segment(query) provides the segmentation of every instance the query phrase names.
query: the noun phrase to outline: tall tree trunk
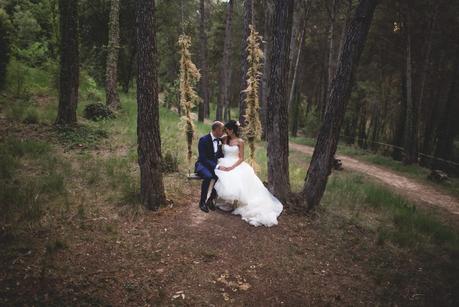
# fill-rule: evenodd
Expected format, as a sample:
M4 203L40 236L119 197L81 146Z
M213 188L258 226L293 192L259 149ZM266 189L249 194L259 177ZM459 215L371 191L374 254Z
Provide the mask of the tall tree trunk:
M216 120L223 120L223 113L227 114L228 111L225 109L229 108L229 91L231 79L231 69L230 62L232 39L232 24L233 4L233 0L229 0L227 10L224 44L223 53L223 58L221 68L221 73L219 85L219 97L217 102L216 115Z
M304 0L297 0L299 1L294 1L294 5L293 16L290 44L289 62L289 66L288 87L290 92L292 82L295 69L299 45L300 40L305 27L303 23L305 18L304 13L305 13L303 9L304 5L303 4Z
M359 111L359 117L358 136L358 146L363 149L367 149L367 103L366 101L362 101L359 105L360 106Z
M266 138L266 112L267 103L266 98L269 91L268 83L270 68L270 56L272 44L272 33L273 11L273 0L265 0L265 10L264 33L264 61L260 99L260 117L263 131L262 135L262 139Z
M273 32L271 52L270 57L269 90L267 98L267 129L266 134L267 140L268 170L268 181L272 193L282 200L285 200L290 192L288 158L289 151L288 140L288 102L286 98L288 93L288 75L289 63L288 58L290 45L293 9L293 0L274 0Z
M166 201L165 195L161 167L161 145L159 121L159 107L157 69L158 61L156 47L156 38L155 9L154 0L137 0L137 31L138 65L137 88L137 102L138 106L137 117L138 159L140 170L140 196L143 204L147 209L156 210Z
M405 29L406 41L406 94L407 108L405 126L404 147L405 151L405 155L403 161L404 164L411 164L417 162L417 113L416 104L413 95L413 86L412 51L411 31L410 26L408 22Z
M292 102L290 117L291 115L291 135L296 138L298 131L298 122L300 114L299 113L301 100L300 93L298 87L298 83L294 86L297 87L294 91L294 97Z
M436 2L429 26L429 34L426 42L424 58L420 79L419 93L418 104L419 102L420 131L425 132L422 136L422 144L420 150L424 153L430 154L430 142L433 116L432 115L433 111L430 102L426 100L426 86L430 70L431 62L432 46L438 13L440 4ZM429 162L422 156L421 157L420 165L424 165Z
M59 103L56 124L63 125L76 123L77 119L76 112L78 100L79 76L79 56L78 33L78 0L59 0L60 26L60 68L59 91Z
M446 103L441 116L441 120L437 132L437 142L435 152L435 157L447 160L453 160L454 143L454 139L459 127L457 115L459 114L458 92L457 88L459 76L459 42L453 66L453 71ZM439 169L448 170L448 165L439 160L434 162L434 167Z
M335 42L334 38L335 34L335 27L337 11L337 0L331 0L331 4L329 8L327 4L327 9L329 16L330 23L329 27L328 36L328 59L327 82L327 92L326 96L328 97L328 93L330 90L332 80L335 72L336 67L336 60L334 55L335 53Z
M292 109L296 92L297 91L299 87L297 85L298 74L298 70L300 62L301 51L304 39L305 33L305 24L304 24L299 43L299 45L297 48L297 53L295 59L295 65L292 67L293 71L291 83L289 93L289 98L288 102L289 110L289 114L292 114Z
M247 77L248 64L247 55L248 57L247 44L247 39L250 33L249 25L253 24L254 20L253 15L254 9L252 0L243 0L243 35L241 47L242 48L241 53L242 59L241 57L242 73L240 90L239 103L239 121L241 126L245 126L245 122L246 106L245 102L246 96L245 89L247 88L246 75Z
M394 136L393 143L395 145L392 152L392 159L400 161L403 159L403 153L402 149L404 139L405 131L405 126L407 111L407 107L406 82L404 81L406 78L406 69L404 69L404 65L402 65L401 78L400 76L401 84L400 107L398 115L398 118Z
M120 103L119 96L117 91L118 75L119 40L120 40L119 18L120 12L120 5L119 0L111 0L111 5L109 23L109 35L108 50L106 68L106 105L113 109L117 109L120 107Z
M311 162L307 174L304 187L302 193L304 200L303 206L306 210L314 208L319 204L325 190L328 178L331 172L332 165L337 146L341 126L344 116L346 106L350 96L352 86L354 69L357 67L362 51L363 51L375 8L377 4L377 0L361 0L349 25L339 59L335 77L332 82L329 94L324 120L320 129Z
M199 25L200 39L200 55L199 59L200 63L200 71L201 77L199 85L199 90L202 101L199 105L198 120L202 122L204 121L204 118L209 116L209 98L210 100L209 91L209 80L208 75L207 54L208 54L207 50L206 15L205 4L205 0L200 0L200 21Z

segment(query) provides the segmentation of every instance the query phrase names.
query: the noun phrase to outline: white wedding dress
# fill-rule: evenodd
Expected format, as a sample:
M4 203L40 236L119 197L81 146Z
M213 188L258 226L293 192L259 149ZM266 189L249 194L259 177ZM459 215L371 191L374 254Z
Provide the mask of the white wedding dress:
M216 205L223 209L229 203L231 204L237 201L236 207L232 213L241 216L243 220L254 226L265 226L269 227L277 224L277 218L283 210L283 206L277 198L272 195L257 176L251 166L247 162L243 162L231 171L224 171L216 169L215 172L218 178L214 187L217 191L218 197ZM218 164L222 166L229 167L233 165L239 158L239 147L235 145L231 146L224 143L223 148L224 157L218 160Z

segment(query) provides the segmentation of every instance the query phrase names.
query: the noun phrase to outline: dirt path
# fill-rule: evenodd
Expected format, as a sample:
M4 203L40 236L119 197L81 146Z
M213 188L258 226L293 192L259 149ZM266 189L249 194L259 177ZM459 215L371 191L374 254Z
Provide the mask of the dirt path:
M351 157L338 155L337 158L342 160L344 168L363 173L379 180L385 184L393 188L410 199L417 202L425 202L432 206L442 208L456 215L459 215L459 200L439 190L434 187L403 176L392 171L381 167L372 165L352 158ZM313 147L292 143L290 143L290 148L304 153L311 156L313 152Z

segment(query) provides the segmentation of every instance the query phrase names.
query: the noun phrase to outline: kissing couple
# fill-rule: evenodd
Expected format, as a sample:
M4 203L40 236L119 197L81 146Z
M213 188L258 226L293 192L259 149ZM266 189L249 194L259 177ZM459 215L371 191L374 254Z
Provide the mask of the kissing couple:
M217 207L224 211L231 211L236 215L240 215L243 220L254 226L272 226L278 223L277 218L283 210L283 206L277 198L272 195L255 173L252 167L244 161L244 142L239 135L240 123L234 120L230 120L225 124L216 120L212 125L210 133L201 137L198 143L199 156L195 166L195 172L202 178L201 195L199 206L201 210L207 213Z

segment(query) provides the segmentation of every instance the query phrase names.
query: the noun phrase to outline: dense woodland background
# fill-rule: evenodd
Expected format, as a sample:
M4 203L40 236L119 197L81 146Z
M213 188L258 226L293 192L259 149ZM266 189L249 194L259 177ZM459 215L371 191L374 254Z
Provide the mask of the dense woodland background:
M459 128L456 119L458 113L457 59L459 52L457 35L459 24L457 19L458 3L446 1L396 1L386 0L377 7L367 43L358 68L341 133L341 140L362 148L381 151L398 159L405 159L406 163L420 163L427 166L435 165L448 170L457 169L457 164L442 162L431 157L458 162L457 142L454 143ZM170 107L179 108L177 76L179 67L178 36L183 32L191 36L194 61L204 74L199 90L200 96L205 98L201 113L212 119L223 117L216 106L227 103L235 109L240 105L246 62L245 41L247 25L251 20L265 40L269 40L272 30L268 16L272 15L273 5L270 1L231 1L157 1L157 41L160 89L165 95L165 103ZM294 137L299 133L312 137L316 136L325 108L327 88L334 71L345 27L356 5L356 1L311 1L295 1L289 61L290 69L289 78L290 132ZM4 88L6 67L9 62L10 86L21 93L21 70L30 67L43 67L55 73L59 54L57 1L4 1L1 14L2 50L1 60L2 84ZM79 2L80 54L82 68L98 85L105 85L110 1L83 1ZM124 92L132 91L136 76L135 1L120 1L118 82ZM231 28L225 36L228 11L231 15ZM260 93L262 108L266 103L263 85ZM229 112L223 118L238 116ZM243 7L254 7L247 14ZM264 44L265 53L269 53L268 44ZM204 16L200 13L204 4ZM296 85L290 90L293 81Z
M459 242L457 214L459 183L459 2L442 0L228 0L0 0L0 245L2 264L0 304L74 304L101 305L169 304L183 299L185 304L252 304L337 304L456 305ZM198 181L186 181L196 154L195 142L188 153L187 143L208 132L210 121L236 119L245 124L249 64L247 44L251 24L261 36L262 63L258 89L262 134L256 145L257 174L286 206L278 228L255 230L232 216L219 214L203 217L197 209ZM333 170L336 150L345 156L342 172ZM248 244L226 243L229 229ZM187 111L182 100L193 101L194 89L199 96L197 106ZM192 133L183 132L183 115L192 119ZM427 179L432 170L441 170L440 177L435 183ZM184 34L191 38L189 53L183 51ZM185 95L179 80L188 77ZM241 263L237 256L244 255L252 265ZM266 289L273 289L273 297L266 297Z

